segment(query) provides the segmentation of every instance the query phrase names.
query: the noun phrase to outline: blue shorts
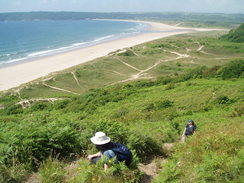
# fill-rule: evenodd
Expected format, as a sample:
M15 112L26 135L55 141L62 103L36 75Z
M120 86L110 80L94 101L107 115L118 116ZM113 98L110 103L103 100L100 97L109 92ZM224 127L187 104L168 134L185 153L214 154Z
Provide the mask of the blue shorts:
M96 164L96 162L100 160L101 158L105 158L105 163L109 162L107 161L114 158L115 158L114 163L118 163L118 161L115 153L111 150L107 150L103 152L103 157L95 158L94 157L91 161Z

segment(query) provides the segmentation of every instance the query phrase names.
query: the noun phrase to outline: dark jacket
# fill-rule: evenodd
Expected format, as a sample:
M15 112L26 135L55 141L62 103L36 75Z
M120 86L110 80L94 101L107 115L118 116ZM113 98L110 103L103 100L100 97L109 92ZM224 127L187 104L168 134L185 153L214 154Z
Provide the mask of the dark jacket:
M197 127L195 126L197 125L193 125L191 126L187 124L186 126L185 135L188 136L192 135L195 131Z

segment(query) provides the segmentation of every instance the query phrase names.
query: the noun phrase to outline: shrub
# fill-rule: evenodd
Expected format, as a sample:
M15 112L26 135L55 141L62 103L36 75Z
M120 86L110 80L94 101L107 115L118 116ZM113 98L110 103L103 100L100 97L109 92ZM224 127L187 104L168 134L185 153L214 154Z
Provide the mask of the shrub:
M240 77L244 74L242 74L244 71L244 60L237 60L233 61L225 65L218 70L217 73L222 79L238 78Z
M32 111L40 111L48 108L49 106L50 105L46 102L36 102L36 103L32 105L31 110Z
M14 114L18 114L23 113L23 110L21 105L12 105L10 106L5 108L4 110L5 114L10 115Z
M233 100L229 99L229 97L227 96L220 95L222 96L217 97L215 101L217 104L228 104L233 103Z
M185 74L183 75L181 80L184 81L186 81L190 79L197 78L201 78L203 74L203 71L207 68L204 66L200 67L198 67L189 71Z
M48 159L44 161L44 162L41 166L39 170L39 172L41 180L42 183L60 183L64 182L65 171L64 168L64 164L60 162L56 159L52 159L50 156Z
M56 109L64 109L70 101L68 100L63 100L55 102L54 107Z
M123 182L130 183L138 183L141 176L141 174L138 169L129 168L123 163L116 164L110 163L108 163L109 167L106 171L104 171L103 166L103 161L98 161L97 165L90 164L88 160L80 159L78 163L78 166L74 169L70 169L68 172L66 176L66 180L71 183L85 183L89 182L100 183L119 183Z
M12 160L18 161L22 163L32 162L33 164L38 165L40 161L44 160L51 155L59 155L60 157L69 156L73 153L77 153L81 152L82 148L82 143L80 134L71 126L65 122L57 121L44 124L37 121L32 124L27 124L23 122L18 125L15 125L9 132L5 131L6 138L5 141L9 144L7 149L4 155L8 157L5 160L7 164L12 164ZM15 135L12 138L12 133Z
M172 107L174 102L167 99L166 100L160 101L155 103L155 107L158 111L159 110L167 108Z
M161 171L158 177L151 182L155 183L164 183L179 182L180 172L177 168L177 165L176 160L172 159L173 160L169 160L162 166L164 167L163 171Z
M238 106L234 107L234 108L231 114L230 113L230 117L239 117L244 115L244 105L240 105L240 103Z
M27 164L16 164L13 166L7 166L1 163L0 164L0 182L3 183L15 183L22 182L30 172L31 171L31 167Z

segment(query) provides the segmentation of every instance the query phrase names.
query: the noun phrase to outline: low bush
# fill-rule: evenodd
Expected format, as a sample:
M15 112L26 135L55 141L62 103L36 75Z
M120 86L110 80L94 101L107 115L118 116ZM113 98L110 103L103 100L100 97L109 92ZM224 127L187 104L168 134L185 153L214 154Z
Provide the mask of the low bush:
M60 183L64 182L65 173L64 164L57 160L58 159L54 159L50 157L48 159L44 161L44 162L40 167L39 171L40 177L42 183Z
M221 95L222 96L218 96L215 100L216 103L219 104L230 104L234 102L234 101L227 96Z
M244 68L244 60L234 60L236 61L231 61L233 62L228 63L223 66L217 71L217 75L221 77L223 79L238 78L242 76L243 76Z
M5 148L1 148L2 152L1 152L3 160L6 164L13 165L13 160L22 163L26 163L31 162L36 165L37 165L51 155L58 155L61 157L68 157L75 153L80 153L83 147L80 134L71 126L66 122L56 121L49 123L42 123L35 121L34 123L26 124L25 122L21 122L19 125L15 124L11 128L11 130L7 129L3 130L4 133L3 140L6 143Z
M23 110L21 105L12 105L7 107L2 111L7 115L19 114L23 113Z

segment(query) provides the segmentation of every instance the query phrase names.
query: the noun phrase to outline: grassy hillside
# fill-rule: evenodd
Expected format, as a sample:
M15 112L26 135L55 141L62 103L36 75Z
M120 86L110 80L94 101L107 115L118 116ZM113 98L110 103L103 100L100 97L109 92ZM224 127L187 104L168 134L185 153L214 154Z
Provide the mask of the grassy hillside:
M77 183L98 182L102 183L143 182L145 175L137 168L138 163L147 162L152 159L156 163L158 176L151 182L242 182L244 141L243 132L244 91L243 78L244 65L243 56L244 45L239 43L232 43L218 40L215 33L210 36L193 34L158 40L111 54L111 55L71 69L56 75L52 75L49 80L43 79L23 87L1 94L0 125L1 132L0 137L0 182L22 182L33 177L47 183L57 183L64 182ZM104 173L101 164L92 165L85 159L86 155L96 150L89 140L93 133L100 130L106 132L114 141L118 141L127 145L133 150L134 160L129 168L122 164L116 165L110 164L110 169ZM188 119L194 119L198 127L197 133L183 144L178 143L180 136ZM165 143L175 143L172 151L165 148ZM57 89L53 87L65 89L66 92ZM32 171L39 171L35 175Z
M243 23L236 29L231 30L228 34L224 35L219 39L229 41L233 42L242 43L244 42L244 23Z

